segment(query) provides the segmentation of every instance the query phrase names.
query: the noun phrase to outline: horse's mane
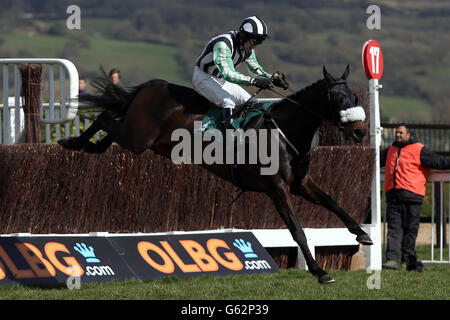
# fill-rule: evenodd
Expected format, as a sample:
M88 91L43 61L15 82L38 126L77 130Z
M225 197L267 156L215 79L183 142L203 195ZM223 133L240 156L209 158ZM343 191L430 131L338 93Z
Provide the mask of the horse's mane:
M303 104L307 105L305 99L309 97L305 94L310 92L310 90L315 88L320 85L326 80L322 79L319 80L304 88L292 94L287 96L287 98L283 98L283 99L274 103L273 102L272 108L276 108L277 106L285 103L290 100L286 99L288 98L298 102L299 104Z

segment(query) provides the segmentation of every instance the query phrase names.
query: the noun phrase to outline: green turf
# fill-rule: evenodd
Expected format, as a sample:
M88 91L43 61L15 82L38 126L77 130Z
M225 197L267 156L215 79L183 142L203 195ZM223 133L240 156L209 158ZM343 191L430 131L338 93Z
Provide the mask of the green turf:
M239 275L223 277L206 276L182 279L171 277L161 280L134 281L120 282L116 281L100 284L81 284L81 289L70 290L64 287L51 289L46 288L14 286L10 287L0 287L0 300L11 299L121 299L184 300L226 300L230 299L237 300L265 299L270 300L314 299L335 300L377 300L396 299L441 300L450 298L450 267L445 265L426 266L424 272L420 273L403 270L396 271L390 270L383 270L380 274L379 289L368 289L367 282L377 285L376 281L371 282L369 277L376 275L363 270L355 271L330 271L337 281L329 285L319 285L317 281L309 272L293 269L281 270L274 274L254 275ZM428 246L419 248L419 257L425 255Z
M281 270L274 274L219 277L205 276L194 278L180 279L172 277L161 280L149 280L142 282L134 281L122 282L114 281L102 284L82 284L79 290L70 290L66 288L52 289L35 287L31 288L18 286L14 287L0 288L0 299L150 299L203 300L244 299L248 300L295 299L355 300L392 299L429 299L434 300L449 299L450 277L450 268L446 266L428 266L423 273L411 272L404 270L397 271L383 270L380 275L380 289L368 289L367 284L368 278L373 275L363 270L359 271L333 271L329 272L337 279L335 283L328 285L321 285L306 271L300 271L295 269Z

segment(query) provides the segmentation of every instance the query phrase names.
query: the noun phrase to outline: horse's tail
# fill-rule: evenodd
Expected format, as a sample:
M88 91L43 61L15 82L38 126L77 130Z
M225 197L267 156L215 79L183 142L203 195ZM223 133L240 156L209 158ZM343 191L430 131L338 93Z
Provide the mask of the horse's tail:
M93 110L102 111L107 110L113 113L114 117L123 117L127 112L129 106L139 90L147 83L134 87L128 88L113 84L109 79L103 68L100 68L101 76L96 78L90 82L94 89L94 94L86 94L79 96L79 102L86 108Z

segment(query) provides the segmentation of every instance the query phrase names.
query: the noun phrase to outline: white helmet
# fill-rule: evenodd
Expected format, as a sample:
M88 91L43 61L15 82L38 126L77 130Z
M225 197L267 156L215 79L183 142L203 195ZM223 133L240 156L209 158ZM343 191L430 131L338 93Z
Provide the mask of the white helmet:
M268 31L266 23L263 20L256 16L252 16L247 18L241 23L241 25L239 29L240 31L246 34L247 38L255 38L260 40L264 40L268 35Z

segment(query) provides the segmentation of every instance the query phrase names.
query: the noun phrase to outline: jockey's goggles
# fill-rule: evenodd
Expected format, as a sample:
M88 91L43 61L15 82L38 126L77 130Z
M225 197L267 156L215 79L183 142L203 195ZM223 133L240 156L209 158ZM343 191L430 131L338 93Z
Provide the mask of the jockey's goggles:
M259 45L263 43L264 39L262 39L250 38L249 41L251 45Z

